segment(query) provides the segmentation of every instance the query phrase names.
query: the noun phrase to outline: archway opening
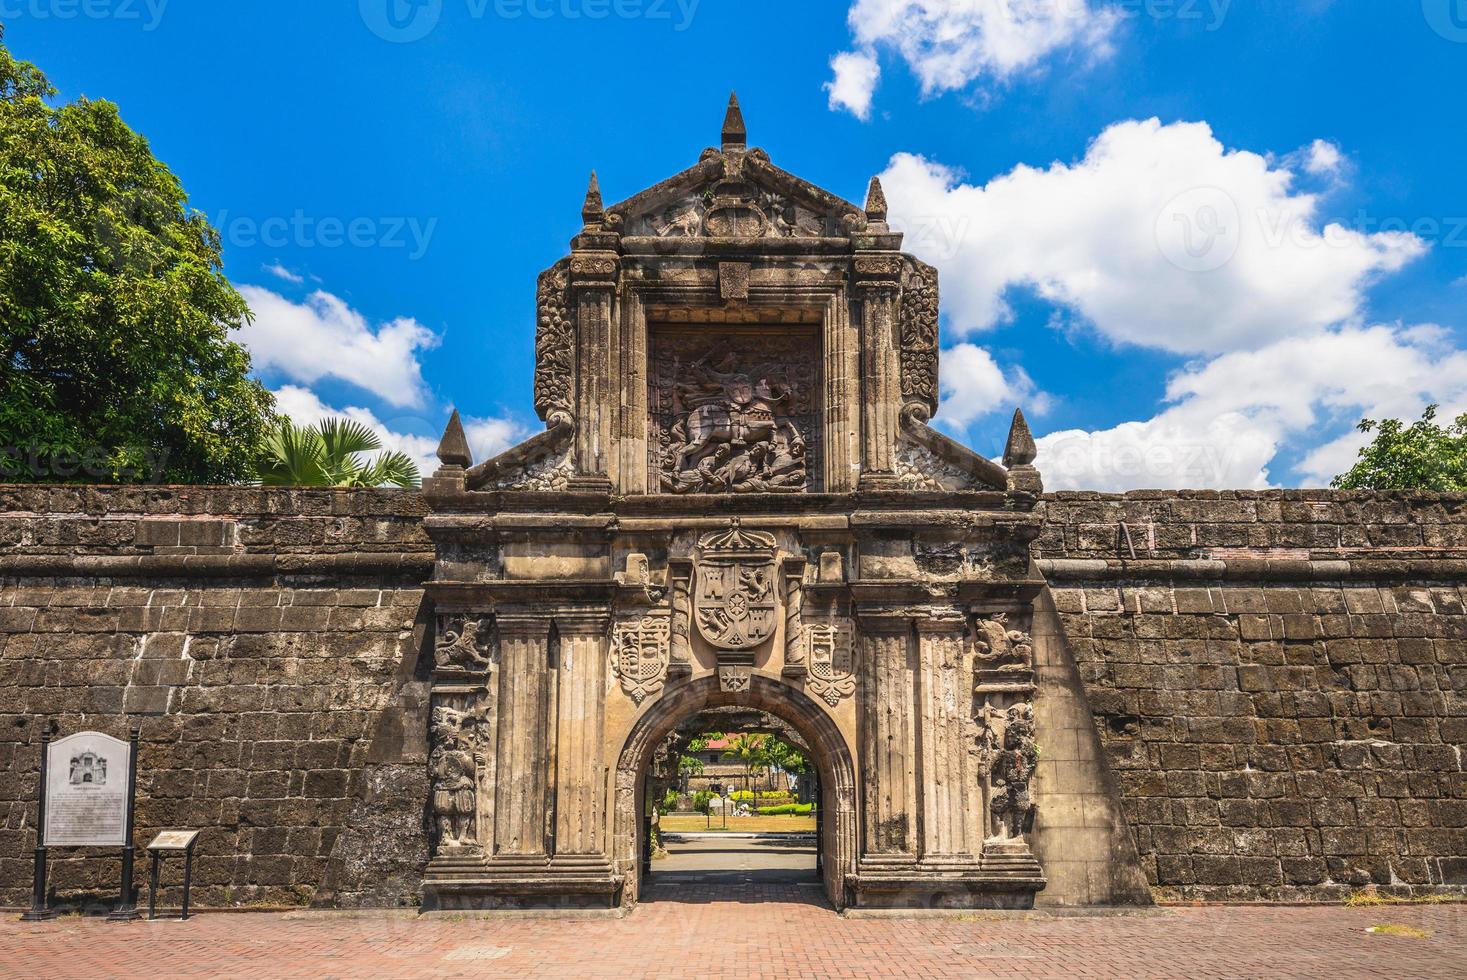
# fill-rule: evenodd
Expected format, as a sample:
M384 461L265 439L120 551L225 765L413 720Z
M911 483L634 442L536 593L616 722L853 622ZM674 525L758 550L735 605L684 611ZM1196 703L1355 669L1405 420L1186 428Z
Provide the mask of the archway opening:
M854 870L856 836L854 767L846 741L827 713L798 690L757 674L744 691L723 691L714 676L672 687L640 720L629 737L618 762L616 810L616 851L618 871L624 878L622 905L629 907L647 898L682 900L752 900L776 894L796 896L801 880L807 884L804 895L824 897L836 910L846 906L845 877ZM654 861L653 810L668 788L681 786L678 761L691 741L708 731L724 734L777 736L798 750L807 763L803 792L812 798L805 838L747 836L736 839L677 833L670 863ZM711 813L703 816L706 833L714 820ZM743 802L728 791L726 800ZM737 812L726 815L737 825ZM726 814L719 812L720 831Z

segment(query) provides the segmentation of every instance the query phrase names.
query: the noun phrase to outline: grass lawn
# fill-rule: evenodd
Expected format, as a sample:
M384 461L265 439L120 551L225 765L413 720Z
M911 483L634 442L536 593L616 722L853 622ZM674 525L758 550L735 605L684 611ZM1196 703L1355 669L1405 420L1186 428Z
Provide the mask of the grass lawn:
M691 816L671 814L661 818L661 828L668 832L715 832L766 833L771 832L802 833L815 833L816 823L814 816L783 815L775 816L728 816L726 828L722 817L715 815L710 822L702 815Z

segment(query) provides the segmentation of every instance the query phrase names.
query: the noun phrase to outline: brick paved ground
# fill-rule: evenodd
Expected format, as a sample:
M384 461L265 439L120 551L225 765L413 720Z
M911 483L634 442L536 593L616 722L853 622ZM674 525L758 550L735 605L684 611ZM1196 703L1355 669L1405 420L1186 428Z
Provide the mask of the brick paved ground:
M35 926L8 919L0 925L0 976L32 978L185 977L556 977L793 978L843 976L918 977L1104 977L1467 977L1467 907L1321 908L1187 908L1143 916L928 919L842 919L825 907L812 886L755 883L740 887L721 885L667 886L627 919L415 918L384 913L349 917L326 914L211 914L185 922L117 924L77 919ZM1389 922L1429 930L1426 940L1370 934L1366 928Z

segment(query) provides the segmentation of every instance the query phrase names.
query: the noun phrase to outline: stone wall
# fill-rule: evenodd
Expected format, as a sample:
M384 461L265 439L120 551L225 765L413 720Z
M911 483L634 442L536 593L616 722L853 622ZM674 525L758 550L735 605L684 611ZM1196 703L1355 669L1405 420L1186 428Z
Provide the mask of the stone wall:
M1426 495L1169 493L1127 495L1054 494L1041 505L1046 527L1033 552L1051 587L1036 614L1041 752L1036 849L1051 874L1051 898L1061 902L1140 901L1148 884L1176 897L1266 899L1335 897L1366 884L1431 889L1467 885L1467 498ZM137 839L165 827L203 827L195 898L203 905L413 905L426 857L426 706L431 620L420 590L433 565L422 499L414 493L184 489L0 488L0 903L28 903L40 725L142 735ZM119 876L115 854L89 859L57 850L52 883L64 899L109 898Z
M129 726L140 726L138 841L165 827L201 828L194 895L201 906L415 904L418 874L426 860L424 675L418 668L426 625L420 585L432 568L421 497L408 493L205 489L132 490L0 488L0 821L0 904L29 904L40 728L46 723L66 733L93 728L125 739ZM84 861L74 850L53 850L52 884L62 898L81 902L114 896L120 869L115 850Z
M1035 549L1077 670L1147 878L1165 894L1204 899L1330 898L1368 884L1414 890L1467 885L1467 516L1467 497L1314 492L1208 493L1054 494L1045 503L1046 528Z

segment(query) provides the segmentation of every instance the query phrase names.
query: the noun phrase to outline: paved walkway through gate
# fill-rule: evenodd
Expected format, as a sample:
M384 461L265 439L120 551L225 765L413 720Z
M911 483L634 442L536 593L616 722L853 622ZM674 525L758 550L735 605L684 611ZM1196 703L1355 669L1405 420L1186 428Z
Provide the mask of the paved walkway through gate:
M1467 977L1467 906L1418 906L1365 909L1246 907L1168 909L1145 914L1068 916L993 914L936 918L844 919L828 909L818 888L801 881L662 883L651 898L625 920L464 915L419 918L403 913L204 914L190 921L114 925L100 920L75 918L39 925L0 921L0 976L9 978L212 977L311 978L515 977L520 978L745 978L907 977L1096 978ZM1387 923L1420 931L1421 937L1367 932Z

